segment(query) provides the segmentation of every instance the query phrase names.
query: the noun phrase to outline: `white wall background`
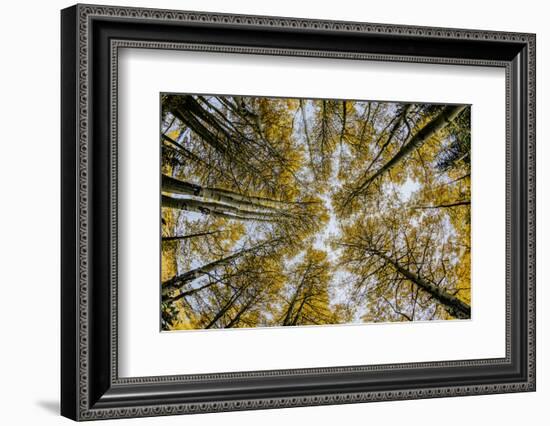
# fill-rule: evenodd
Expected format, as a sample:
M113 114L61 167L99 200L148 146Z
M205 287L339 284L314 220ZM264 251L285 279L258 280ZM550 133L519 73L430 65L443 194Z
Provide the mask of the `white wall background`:
M0 422L7 425L30 424L53 425L70 423L58 416L59 392L59 141L59 10L72 4L61 0L12 2L2 4L0 88L0 182L1 194L0 225L0 340ZM247 0L149 0L115 1L103 0L102 4L117 4L136 6L390 23L533 32L537 33L538 181L538 363L538 389L536 393L500 395L262 411L148 419L120 420L118 424L159 424L215 425L220 423L244 425L314 424L319 425L354 424L461 425L489 420L492 424L509 425L526 423L543 424L549 416L547 406L550 399L550 315L544 305L550 294L546 287L550 274L544 266L550 255L550 228L546 219L550 214L550 169L546 165L550 157L550 148L546 142L550 134L544 123L550 112L549 80L550 72L550 34L544 2L539 0L495 1L464 0L444 3L436 0L359 2L351 0L326 1L316 0L281 0L266 2Z

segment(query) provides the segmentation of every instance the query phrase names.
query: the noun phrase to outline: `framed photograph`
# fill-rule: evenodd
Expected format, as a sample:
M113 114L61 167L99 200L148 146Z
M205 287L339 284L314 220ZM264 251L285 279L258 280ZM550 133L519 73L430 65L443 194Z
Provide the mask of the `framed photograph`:
M74 420L134 417L528 391L535 391L535 35L528 34L85 5L76 5L61 12L62 41L62 368L61 413Z

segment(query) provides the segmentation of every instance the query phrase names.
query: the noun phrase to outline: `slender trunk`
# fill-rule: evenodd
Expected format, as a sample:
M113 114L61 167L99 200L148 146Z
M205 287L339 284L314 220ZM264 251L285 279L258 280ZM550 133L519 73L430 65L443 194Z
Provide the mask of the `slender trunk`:
M186 109L185 104L179 104L171 110L173 115L193 130L194 133L199 136L201 140L218 152L228 161L236 163L249 172L256 175L261 175L260 170L249 161L246 153L243 153L242 144L236 144L236 140L224 131L221 138L204 125L199 119Z
M208 120L207 114L192 96L184 96L182 97L170 96L170 99L166 100L165 103L169 111L178 119L189 127L207 143L217 150L223 153L227 153L227 146L198 119L197 116L218 130L221 131L213 119Z
M297 325L299 319L302 311L306 302L310 296L309 295L305 295L302 299L302 300L299 307L298 308L290 325L294 326Z
M228 154L228 146L206 127L195 117L191 113L187 111L182 108L178 108L172 112L177 118L189 127L205 142L217 151L223 154Z
M231 148L242 150L246 148L250 143L261 148L266 148L253 139L248 137L234 127L228 128L225 119L223 124L215 117L213 113L205 109L190 95L187 100L187 108L193 115L209 125L218 132L217 139L221 134L224 141L231 141L234 146L228 146Z
M404 108L399 117L393 125L388 136L386 140L376 155L370 163L365 172L363 176L367 176L370 171L370 169L380 157L382 154L392 141L397 131L405 121L408 113L412 105L406 104ZM390 126L388 125L382 132L375 144L376 146L380 142L382 137L385 133L385 130Z
M236 208L240 209L252 208L273 211L279 211L274 207L268 206L255 201L250 201L244 196L215 188L202 187L202 186L177 179L166 175L162 175L162 187L165 191L183 195L190 195L207 198L215 201L231 205Z
M469 319L471 316L471 307L442 288L441 288L417 275L405 268L393 259L378 251L372 250L370 252L392 265L394 269L407 279L412 282L432 296L432 297L445 306L450 314L459 319Z
M207 110L212 110L219 118L218 122L228 131L238 135L242 140L253 142L249 137L245 135L242 131L235 126L235 122L228 118L228 116L221 111L214 105L208 100L202 96L196 97L206 106ZM251 125L248 120L246 120L247 124Z
M219 132L224 135L226 139L230 139L230 135L227 128L222 125L213 115L213 114L204 109L192 96L185 96L186 110L192 112L194 116L198 118L207 123Z
M212 109L218 116L222 120L226 123L225 126L230 127L235 131L237 131L234 126L235 125L233 121L228 118L228 115L223 112L217 107L214 105L207 99L203 96L198 96L198 98L203 104L207 106L208 109ZM219 101L221 105L222 103L218 98L218 100Z
M450 182L448 183L454 183L462 180L466 178L468 178L472 175L470 173L466 173L466 174L458 178L457 178Z
M284 326L290 325L291 318L294 307L302 288L306 280L306 277L309 272L311 265L309 264L302 276L300 283L296 289L294 293L291 301L288 307L284 318L282 324Z
M345 137L345 133L347 121L347 102L343 100L342 105L342 126L340 136L340 144L342 144Z
M229 196L237 200L243 201L247 201L252 203L261 204L272 204L281 206L296 205L303 206L313 204L319 204L319 201L302 201L304 202L296 201L285 201L264 197L245 195L232 191L224 189L216 188L216 192Z
M408 139L397 153L373 174L357 186L357 187L348 198L348 201L355 196L366 190L371 183L379 177L390 170L412 152L420 147L431 137L439 131L446 127L450 123L466 108L466 105L459 105L455 106L447 106L440 112L438 116L433 119L415 134Z
M215 325L216 322L223 317L232 306L238 299L241 295L245 289L246 288L242 287L232 296L222 308L214 317L214 318L203 328L208 329Z
M222 232L222 230L217 230L219 231L205 232L197 233L184 235L176 236L166 236L162 237L162 241L175 241L188 239L203 236L211 235L216 234Z
M236 324L237 324L241 317L252 305L255 301L257 296L253 296L247 303L243 305L236 315L224 328L231 328Z
M226 285L225 279L226 280L236 275L236 274L225 275L221 278L217 278L207 273L212 280L206 284L200 287L184 291L183 289L179 289L173 292L171 297L163 298L163 302L174 302L182 298L192 295L212 286L217 284Z
M199 162L202 161L202 160L189 150L179 143L168 136L164 134L161 135L161 136L163 140L169 144L169 146L173 146L176 151L178 151L184 156L191 160Z
M222 155L225 161L229 163L238 164L242 170L260 179L262 175L261 171L256 165L259 161L257 153L247 146L247 142L255 142L254 140L248 139L228 131L223 128L213 114L205 110L197 102L194 98L189 96L182 99L175 96L167 96L164 102L166 110L170 112L179 120L187 126L206 144ZM257 162L249 161L253 157ZM269 185L269 183L264 182L264 184Z
M322 173L328 173L328 170L330 170L331 165L327 156L332 150L332 138L333 134L331 126L331 116L328 110L327 101L323 99L322 103L321 124L321 134L319 138L321 142L320 147L320 157L319 166Z
M310 163L310 167L316 179L317 179L317 172L315 164L314 166L313 154L313 150L308 128L307 120L304 105L304 101L300 98L300 108L302 119L304 130L304 134L308 151Z
M192 281L214 270L220 266L225 265L238 258L262 249L270 245L276 245L280 243L280 239L274 239L256 245L250 248L242 250L229 256L223 258L186 272L180 275L177 275L163 283L162 288L162 292L163 296L168 296L175 290L179 289L187 283ZM177 296L177 294L172 296L173 297Z
M208 143L220 152L226 153L237 149L241 151L246 147L246 144L251 143L258 145L255 141L247 137L239 131L234 128L229 128L223 123L218 120L213 114L202 107L193 96L184 96L179 105L174 108L176 117L178 118L190 127ZM206 124L215 131L213 132L204 124Z
M196 162L202 164L208 168L216 171L219 175L224 177L227 179L231 179L232 177L215 165L199 157L179 143L174 140L166 135L162 135L163 141L167 143L166 148L171 149L180 154L188 159Z
M172 296L165 300L166 301L174 302L182 298L192 295L212 286L219 283L218 282L214 281L213 281L210 282L200 287L193 289L185 291L179 291L176 295Z
M277 151L273 146L273 145L264 135L259 115L253 113L242 107L236 109L228 106L228 104L222 99L218 98L218 101L230 108L232 112L240 117L244 122L248 126L253 130L256 137L258 138L253 138L244 134L241 130L237 129L229 119L220 111L215 107L210 104L208 105L227 122L231 124L233 131L238 134L242 142L246 144L251 144L260 149L264 158L268 160L272 157L278 159L283 166L287 169L286 162L286 158ZM258 155L259 151L253 147L249 149L253 149L256 155Z
M452 203L444 203L436 205L428 206L418 206L412 208L414 209L431 209L446 208L450 208L458 206L468 205L468 207L471 203L470 200L462 200L464 201L459 201Z
M229 205L219 203L200 200L177 198L171 197L166 195L162 195L162 207L171 208L193 212L231 219L247 221L272 222L280 221L280 214L265 212L256 212L238 209Z
M369 102L362 115L361 119L362 123L361 130L359 137L359 143L362 144L364 139L364 136L367 129L367 126L369 123L371 112L371 108L372 104L373 103Z

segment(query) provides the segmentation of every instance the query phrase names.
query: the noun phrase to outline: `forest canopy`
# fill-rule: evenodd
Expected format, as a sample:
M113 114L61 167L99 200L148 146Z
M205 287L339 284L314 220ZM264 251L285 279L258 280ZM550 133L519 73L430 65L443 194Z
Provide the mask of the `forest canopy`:
M319 325L354 323L469 319L471 315L470 288L470 106L324 99L306 99L205 95L161 94L161 214L162 218L161 297L161 326L163 330Z

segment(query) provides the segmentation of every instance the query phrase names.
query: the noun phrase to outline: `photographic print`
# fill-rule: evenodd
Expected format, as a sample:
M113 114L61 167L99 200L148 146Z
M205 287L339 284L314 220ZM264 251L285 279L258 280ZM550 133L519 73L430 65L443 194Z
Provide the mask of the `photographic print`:
M299 326L470 319L471 315L470 256L471 141L469 105L414 103L391 101L279 98L229 95L161 93L160 97L161 203L161 331L178 330Z

